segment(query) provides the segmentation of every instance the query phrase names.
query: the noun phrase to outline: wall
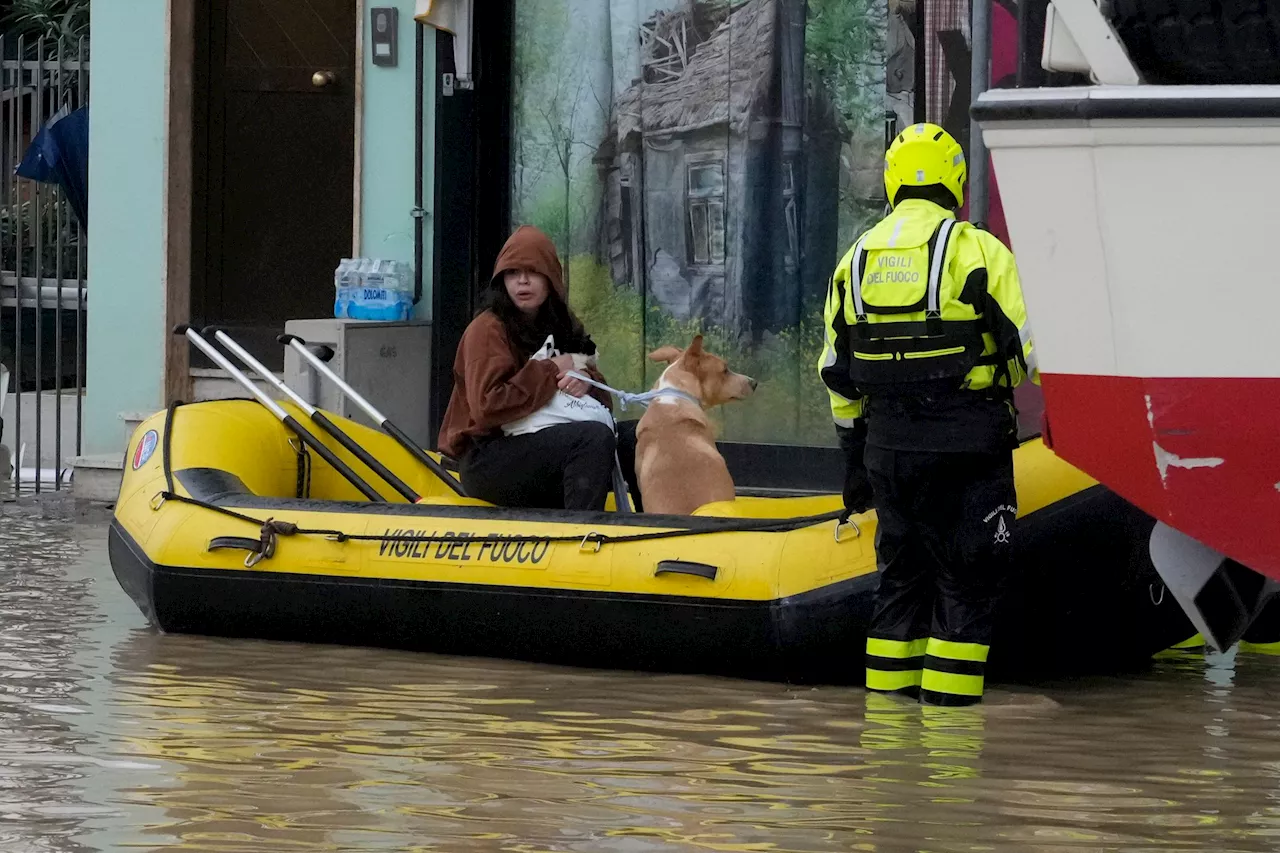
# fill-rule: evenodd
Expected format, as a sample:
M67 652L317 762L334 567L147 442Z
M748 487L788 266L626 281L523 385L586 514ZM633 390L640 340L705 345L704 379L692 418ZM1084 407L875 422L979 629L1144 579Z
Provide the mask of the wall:
M87 338L88 368L84 431L84 455L123 454L126 437L121 413L152 412L163 406L164 345L168 335L165 320L165 221L167 40L166 0L132 0L99 4L94 10L90 175L89 305ZM414 253L414 111L415 29L413 0L378 0L400 8L400 59L396 68L374 67L371 58L371 34L366 11L360 244L362 254L412 262ZM430 209L433 179L433 98L425 104L425 205ZM418 317L430 318L431 223L429 211L425 231L424 269L428 271ZM426 74L434 68L434 33L427 37Z
M97 4L93 11L93 44L89 214L87 344L87 388L84 416L84 450L85 454L123 453L125 438L120 412L154 410L162 405L164 330L164 200L166 129L166 0L130 0Z
M414 0L367 0L366 6L393 6L399 8L399 60L395 68L373 66L371 22L367 10L364 24L364 78L361 228L361 252L364 256L414 262L414 186L415 54L416 32ZM431 206L433 197L434 107L432 81L435 58L435 30L427 30L424 73L426 85L424 112L424 205L426 209L423 296L415 316L430 320L432 255Z

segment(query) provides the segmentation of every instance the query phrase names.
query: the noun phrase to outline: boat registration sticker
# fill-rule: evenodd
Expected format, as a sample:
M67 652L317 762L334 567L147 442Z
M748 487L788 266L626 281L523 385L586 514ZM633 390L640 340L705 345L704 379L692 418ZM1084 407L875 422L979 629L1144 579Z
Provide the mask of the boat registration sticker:
M133 456L132 465L133 470L137 471L151 459L158 444L159 437L157 431L153 429L145 433L139 442Z

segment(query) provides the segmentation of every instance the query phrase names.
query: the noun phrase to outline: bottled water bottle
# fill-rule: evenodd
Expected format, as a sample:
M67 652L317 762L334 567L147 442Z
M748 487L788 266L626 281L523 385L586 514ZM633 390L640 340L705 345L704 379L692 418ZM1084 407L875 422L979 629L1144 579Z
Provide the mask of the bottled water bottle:
M358 260L344 257L335 271L335 296L334 317L339 318L345 318L350 316L349 312L351 304L356 297L356 292L360 285L360 275L358 269Z
M414 294L413 289L412 265L408 263L399 261L391 261L388 276L398 300L401 315L399 320L407 320L412 315Z
M407 320L412 304L412 293L405 299L408 276L403 274L403 265L395 261L376 260L364 258L359 261L360 282L348 307L348 316L355 319L394 321Z

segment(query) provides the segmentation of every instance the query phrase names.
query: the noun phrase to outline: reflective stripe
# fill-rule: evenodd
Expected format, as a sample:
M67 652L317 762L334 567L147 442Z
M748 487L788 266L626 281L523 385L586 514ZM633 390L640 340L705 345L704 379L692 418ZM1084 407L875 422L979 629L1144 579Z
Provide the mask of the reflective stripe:
M894 229L887 243L887 248L896 248L896 243L905 221L905 217L901 217L896 221Z
M836 276L833 276L829 286L824 314L825 327L824 332L824 351L821 369L828 369L835 365L837 358L835 346L836 342L836 334L833 328L833 322L838 312L843 312L842 297ZM825 319L829 313L831 320Z
M947 252L950 235L955 223L954 219L944 219L940 225L929 272L927 300L926 305L926 317L933 316L940 316L940 291L943 268Z
M962 696L979 696L983 695L984 675L964 675L941 672L930 669L924 669L920 685L922 690Z
M866 654L886 658L903 659L923 656L926 652L928 640L924 638L909 641L875 638L868 637L866 644Z
M1028 354L1024 354L1024 359L1026 363L1028 375L1034 375L1038 373L1038 357L1036 352L1034 349Z
M857 422L857 418L843 418L833 417L833 423L837 426L848 428L853 428Z
M922 678L922 670L894 671L886 671L867 668L866 673L866 688L870 690L891 691L921 686Z
M986 662L989 651L989 646L983 644L958 642L934 639L930 638L926 650L927 654L936 657L962 661Z
M861 318L865 317L864 305L861 292L862 283L860 271L864 254L865 235L855 246L850 265L849 281L849 293L854 302L855 318Z
M960 346L943 349L903 353L903 359L915 359L941 357L951 355L961 354L966 351L966 347Z
M1028 354L1027 349L1032 340L1032 333L1029 321L1023 323L1023 325L1018 331L1020 344L1027 370L1028 376L1033 376L1038 373L1038 357L1034 347Z

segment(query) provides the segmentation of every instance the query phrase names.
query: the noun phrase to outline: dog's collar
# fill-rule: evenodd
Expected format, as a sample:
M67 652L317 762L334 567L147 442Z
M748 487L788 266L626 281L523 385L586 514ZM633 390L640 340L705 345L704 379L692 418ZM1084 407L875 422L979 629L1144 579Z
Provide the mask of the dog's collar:
M670 397L684 400L702 408L702 404L700 400L691 394L676 388L672 387L668 388L655 389L640 395L631 395L634 397L642 397L647 398L642 402L646 403L664 397Z

